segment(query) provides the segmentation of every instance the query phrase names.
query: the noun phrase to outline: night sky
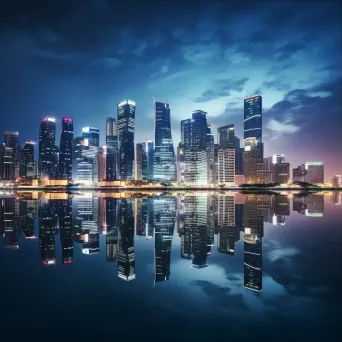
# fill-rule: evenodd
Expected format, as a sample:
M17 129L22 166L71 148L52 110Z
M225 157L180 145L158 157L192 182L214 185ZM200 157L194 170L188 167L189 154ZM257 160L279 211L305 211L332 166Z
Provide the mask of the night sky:
M170 103L174 145L180 141L180 120L189 118L193 110L200 109L208 112L208 122L212 124L216 138L217 126L235 123L238 136L243 139L243 102L247 88L248 95L261 94L263 98L263 135L265 143L265 156L277 153L285 154L292 168L307 161L325 161L327 181L335 173L342 174L341 71L341 3L337 1L291 2L268 1L260 2L227 1L218 3L199 1L186 2L136 1L20 1L1 2L0 14L1 112L0 132L7 130L19 130L22 144L27 139L38 141L39 121L46 115L57 116L59 135L62 115L73 117L75 136L80 135L82 126L100 127L102 144L104 141L105 120L109 116L116 116L116 106L121 100L129 98L136 101L136 142L154 138L153 97L158 101Z

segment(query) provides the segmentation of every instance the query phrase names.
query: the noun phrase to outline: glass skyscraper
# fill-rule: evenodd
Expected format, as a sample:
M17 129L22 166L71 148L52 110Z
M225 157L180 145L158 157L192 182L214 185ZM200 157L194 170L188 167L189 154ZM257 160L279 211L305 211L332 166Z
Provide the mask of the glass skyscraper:
M59 169L59 175L60 179L65 179L71 181L72 179L72 161L73 139L73 121L71 118L63 117L62 122L62 131L60 141Z
M27 141L22 149L21 148L20 155L20 177L25 178L34 178L36 175L36 168L34 156L34 149L35 143L30 141Z
M132 180L134 177L134 139L135 121L135 117L136 103L131 100L126 100L119 103L117 107L117 132L119 144L119 167L120 171L119 173L121 179L128 179Z
M263 161L262 127L262 98L259 94L251 97L244 99L244 172L246 179L247 183L260 183L261 181L257 176L258 163L262 163Z
M56 119L51 117L46 117L40 122L39 141L39 177L47 177L50 179L58 179L58 149L55 144L56 130Z
M90 127L84 127L82 130L82 137L88 141L88 146L100 147L99 146L99 130L98 128Z
M170 111L169 104L159 102L155 102L155 143L153 171L155 180L166 181L176 181L176 173L175 156L173 143L171 129L170 115Z

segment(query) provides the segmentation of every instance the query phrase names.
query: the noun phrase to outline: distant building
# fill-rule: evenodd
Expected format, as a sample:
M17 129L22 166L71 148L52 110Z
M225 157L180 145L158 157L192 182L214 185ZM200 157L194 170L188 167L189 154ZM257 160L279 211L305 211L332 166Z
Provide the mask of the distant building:
M215 179L215 167L214 148L214 136L212 132L211 131L211 125L207 123L207 127L206 142L207 146L206 147L208 164L207 168L208 174L208 184L210 184L214 183Z
M147 178L148 172L147 165L146 144L144 143L138 143L136 144L135 153L135 180L146 180Z
M149 180L153 180L153 167L154 149L154 145L152 140L146 140L145 145L145 150L147 162L147 179Z
M342 185L342 176L340 175L334 175L332 178L332 186L337 187L341 187Z
M34 151L35 143L30 141L27 141L24 146L21 150L20 155L20 177L23 178L35 178L36 176L36 165L34 157Z
M311 183L314 184L320 184L324 183L324 166L323 162L307 162L305 165L306 174L305 177L305 182Z
M303 182L305 181L305 177L307 170L306 172L305 165L303 164L299 166L298 167L293 169L292 181L295 182Z
M235 149L233 148L223 147L218 150L218 182L219 184L226 183L234 184L235 180Z
M184 182L185 163L184 152L184 145L183 145L180 143L177 148L177 182Z
M82 137L88 141L88 146L97 147L99 147L99 129L94 127L84 127L82 130Z
M13 149L13 153L8 151L8 155L13 155L13 161L14 175L13 179L19 177L20 165L20 150L19 137L19 133L16 131L6 131L4 134L4 143L6 148L9 149Z
M112 175L113 180L115 180L119 178L118 169L118 156L119 150L117 132L117 126L116 121L114 118L108 117L106 123L106 146L108 146L110 150L110 158L112 159L113 169L113 177Z

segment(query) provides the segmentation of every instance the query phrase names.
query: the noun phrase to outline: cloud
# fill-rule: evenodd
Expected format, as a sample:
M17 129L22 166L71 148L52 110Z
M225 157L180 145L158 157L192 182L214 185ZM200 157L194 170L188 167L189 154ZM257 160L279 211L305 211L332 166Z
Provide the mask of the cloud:
M296 248L292 247L288 247L286 248L278 248L268 253L268 257L271 262L276 262L283 259L284 260L289 260L289 258L294 256L300 253L300 251Z
M220 58L222 52L222 48L219 44L213 43L208 44L201 44L185 45L181 47L181 51L184 59L185 60L197 66L204 66Z
M103 57L95 60L92 64L95 65L103 65L107 67L114 67L118 66L122 64L122 60L119 59L114 57Z
M199 97L194 100L194 102L198 103L207 102L221 97L230 96L230 93L227 91L222 90L221 92L217 92L213 90L207 90Z

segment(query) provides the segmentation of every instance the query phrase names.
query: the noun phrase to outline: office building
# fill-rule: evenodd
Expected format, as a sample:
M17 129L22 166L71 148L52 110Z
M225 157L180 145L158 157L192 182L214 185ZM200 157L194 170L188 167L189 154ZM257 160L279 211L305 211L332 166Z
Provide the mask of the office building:
M185 183L191 183L199 185L207 185L208 181L208 166L207 143L207 136L206 136L208 127L207 125L206 112L199 110L197 110L192 113L192 117L191 121L181 123L184 137L184 156L185 164L184 179Z
M147 155L146 152L146 144L144 143L138 143L136 144L135 153L135 180L146 180L148 175Z
M126 180L124 179L133 180L134 178L134 141L135 121L135 117L136 103L131 100L126 100L119 103L117 107L117 132L119 144L119 175L121 179Z
M82 138L88 141L88 146L97 147L99 147L99 129L94 127L83 127L82 130Z
M27 141L24 145L20 152L20 172L19 174L21 178L35 178L36 176L36 165L35 161L34 154L35 143L31 141Z
M331 180L332 186L337 187L341 187L342 185L342 176L340 175L334 175L332 178L332 182Z
M257 162L257 178L259 182L263 184L267 184L272 183L272 165L269 161L269 158L264 158L262 162Z
M110 152L110 157L112 165L112 171L113 169L112 176L111 175L112 180L116 180L119 179L118 168L118 158L119 148L118 146L117 127L116 119L109 117L106 122L106 144L110 149L106 152Z
M20 150L19 137L19 133L16 131L6 131L4 134L4 142L6 149L7 147L8 152L7 153L8 157L13 155L13 166L14 170L14 174L13 179L19 177L20 167ZM9 171L8 174L12 175L12 171ZM11 150L12 148L13 152L8 151ZM9 162L9 159L7 159L7 162ZM7 179L11 179L13 178L9 178Z
M290 164L288 163L282 162L284 163L277 163L272 165L272 183L286 184L289 182L290 172Z
M59 160L59 178L69 180L67 181L72 181L72 163L73 141L73 119L66 117L62 117L62 129L60 141Z
M246 179L247 183L259 183L262 181L256 176L257 166L257 162L262 162L263 158L262 130L262 98L259 94L251 97L244 99L244 172Z
M211 124L207 124L206 147L207 156L208 164L207 168L208 174L208 184L213 184L215 180L215 168L214 147L214 135L211 131Z
M59 151L55 143L56 133L56 119L51 117L46 117L40 122L39 141L39 157L38 166L39 176L42 178L46 177L50 179L58 179L58 155Z
M183 146L180 142L177 148L177 182L182 183L180 182L184 182L185 163L184 152L184 144Z
M301 165L296 168L293 168L293 180L292 178L293 183L299 182L303 182L305 181L305 177L307 172L304 164Z
M147 179L149 180L153 180L153 174L154 150L154 145L152 141L153 140L146 140L145 146L145 150L147 162Z
M235 182L235 148L221 147L218 151L218 183L221 184L227 184L233 185Z
M160 181L176 181L176 164L171 128L171 117L169 105L168 103L155 102L155 139L154 160L153 169L154 175L154 179Z
M1 177L5 180L14 180L15 178L15 149L14 149L5 145L3 145L2 167L2 171L3 177Z
M324 166L323 162L307 162L305 165L306 174L304 180L305 178L305 182L313 184L320 184L324 183Z

